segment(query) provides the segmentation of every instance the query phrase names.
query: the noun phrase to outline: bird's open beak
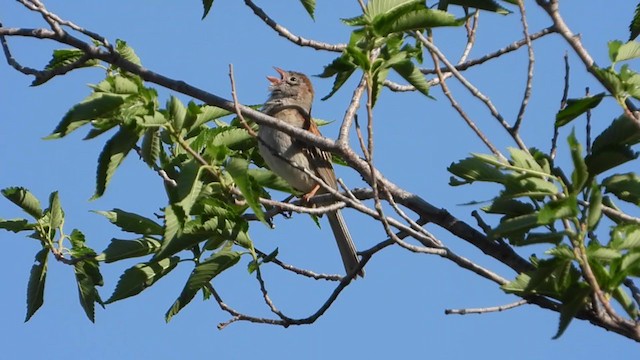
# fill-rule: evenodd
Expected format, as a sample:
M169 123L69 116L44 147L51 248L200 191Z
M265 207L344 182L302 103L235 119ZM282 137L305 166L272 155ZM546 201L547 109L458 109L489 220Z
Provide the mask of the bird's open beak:
M277 73L278 72L280 76L279 78L272 76L267 76L267 80L272 84L270 85L276 85L280 83L284 77L286 73L285 71L277 67L274 67Z

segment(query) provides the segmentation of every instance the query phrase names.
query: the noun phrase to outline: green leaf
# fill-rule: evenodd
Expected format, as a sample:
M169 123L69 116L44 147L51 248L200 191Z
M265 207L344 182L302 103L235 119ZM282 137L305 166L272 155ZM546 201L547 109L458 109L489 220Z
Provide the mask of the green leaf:
M630 41L635 39L640 33L640 3L636 6L635 12L633 18L629 26L630 35L629 40Z
M550 175L549 169L543 169L533 156L528 152L517 148L509 147L508 150L510 154L512 163L515 168L520 169L527 170L531 170L541 175Z
M488 235L491 238L498 238L510 234L510 233L526 231L539 225L537 212L532 214L529 214L506 219L505 219L495 228L490 231Z
M159 157L161 149L160 136L158 130L154 128L151 128L146 130L145 134L144 134L141 146L141 156L144 162L151 168L153 168L157 161Z
M37 219L41 218L43 214L40 203L36 197L28 190L22 187L10 187L2 190L2 194L9 200L18 206L22 209L27 213Z
M47 211L49 215L49 227L52 229L57 229L63 223L64 219L64 212L61 206L58 193L57 191L50 194L49 203L49 207Z
M456 176L465 180L465 183L471 183L475 181L480 181L501 183L505 182L507 176L498 169L486 163L483 159L476 157L470 157L462 160L456 163L453 163L446 169ZM460 183L450 183L453 186L462 184Z
M260 186L292 194L297 192L283 179L271 171L266 169L248 169L247 174L252 179Z
M94 260L84 260L74 264L74 269L79 296L80 303L90 321L95 322L95 303L103 304L95 285L103 285L100 283L96 283L96 272L99 276L98 263Z
M640 248L640 225L636 224L623 224L615 227L612 232L612 240L610 246L615 249L633 249Z
M75 105L68 111L60 122L49 136L44 139L57 139L65 136L84 125L90 122L91 120L108 116L121 106L126 101L126 96L108 93L93 93L81 102Z
M591 231L595 229L600 220L602 216L602 193L596 181L593 181L589 198L589 204L587 220L588 230Z
M608 52L611 63L615 63L618 55L618 52L623 43L619 40L608 41Z
M120 278L112 295L105 303L107 304L136 295L152 285L175 268L179 261L179 257L172 257L154 261L140 263L126 270Z
M614 146L629 145L634 145L640 142L640 130L634 121L630 119L627 116L623 115L613 121L610 126L599 135L596 138L593 143L592 150L594 152Z
M503 15L507 15L513 12L499 5L497 1L491 0L448 0L448 3L469 8L474 8L494 12Z
M588 172L591 176L595 176L620 165L638 158L638 153L631 150L629 146L623 145L611 145L605 148L599 148L595 151L592 147L592 153L585 158L585 162L588 168Z
M160 235L164 232L162 226L150 219L137 214L124 211L116 208L110 211L93 211L107 218L110 222L119 227L122 231L145 235Z
M204 19L208 14L213 4L214 0L202 0L204 10L203 13L202 19Z
M45 70L50 71L55 69L73 65L73 69L95 66L99 64L99 60L86 57L83 62L78 62L86 55L84 51L77 49L59 49L53 51L52 57L48 64L45 66ZM31 84L33 86L40 85L50 79L43 79L37 76Z
M302 4L309 15L313 20L314 18L314 14L315 10L316 2L315 0L300 0L301 4Z
M32 267L27 289L27 312L25 322L29 320L42 305L44 301L44 289L46 280L47 268L47 261L49 250L48 248L43 248L35 255L35 263Z
M568 138L568 142L574 167L571 178L572 182L572 187L573 193L581 192L587 182L589 175L585 161L582 155L582 147L575 136L575 131L572 131Z
M617 174L604 179L602 183L607 193L611 193L621 200L635 204L640 206L640 177L634 173L626 173L624 174Z
M10 219L6 220L0 218L0 229L2 229L16 233L23 231L32 230L34 229L35 225L30 223L25 219Z
M346 54L342 54L341 56L333 60L329 65L325 66L323 72L316 76L320 77L325 78L336 76L332 89L329 94L322 98L323 101L329 98L338 91L343 84L344 84L357 68L357 66L351 61L350 56Z
M178 98L174 96L171 96L166 105L168 114L173 127L178 133L182 130L186 118L187 110Z
M605 93L600 93L593 96L584 97L579 99L568 99L566 107L558 112L556 115L555 127L562 127L589 110L594 108L598 106L605 95Z
M155 260L164 258L174 254L186 248L188 248L180 245L180 237L182 234L187 217L183 209L178 204L171 204L164 208L164 222L162 246L161 247L154 257Z
M429 94L429 85L424 75L420 72L419 68L415 66L411 60L407 59L407 60L394 64L392 67L395 71L412 85L419 91L427 97L432 98Z
M232 157L227 164L226 169L231 176L242 193L247 203L254 212L257 218L262 222L266 224L265 214L264 213L261 205L259 202L260 190L248 175L248 168L249 162L243 158Z
M128 240L117 239L113 238L108 246L101 255L96 258L99 261L104 261L105 263L109 263L129 258L132 258L144 256L154 253L160 248L161 244L158 240L150 237L143 237L138 239Z
M617 50L617 52L615 55L615 59L611 62L617 62L629 60L634 59L640 57L640 43L634 41L630 41L620 46Z
M178 185L176 189L177 196L175 200L177 204L181 206L184 211L187 215L191 214L191 209L201 192L203 183L199 178L200 172L200 165L194 158L182 165L179 176L176 180Z
M577 313L585 308L589 301L589 298L591 294L591 289L585 284L580 283L575 285L575 286L572 292L566 292L570 294L567 299L564 299L560 309L560 318L557 332L552 339L558 339L568 327L570 323Z
M180 295L172 305L165 315L165 319L167 322L189 303L193 298L197 292L201 289L215 277L238 262L242 254L235 251L223 251L214 254L196 266L192 272Z
M138 134L127 127L121 127L119 131L110 139L106 143L98 159L98 164L96 180L96 191L91 200L101 197L104 193L115 171L121 164L129 152L138 141Z
M74 259L79 261L74 264L74 269L79 296L80 303L89 319L95 323L95 302L103 306L103 302L95 286L102 286L104 283L103 278L99 270L99 263L95 258L96 254L93 250L85 245L85 235L75 228L70 234L69 239L72 245L71 251L71 255Z
M482 210L488 213L509 215L509 217L513 217L523 215L530 214L535 211L533 205L516 200L507 198L497 198L488 206L482 208Z
M126 42L122 40L118 39L116 41L116 50L124 59L133 63L137 65L141 65L141 62L139 57L137 56L132 48L128 46Z
M543 243L548 244L553 244L557 245L561 243L565 236L569 236L567 232L562 231L562 232L543 233L539 233L531 232L527 234L525 239L519 242L515 243L515 245L520 246L539 244Z
M551 201L544 205L538 214L538 224L550 224L557 220L578 216L578 207L576 195L572 195L567 197Z

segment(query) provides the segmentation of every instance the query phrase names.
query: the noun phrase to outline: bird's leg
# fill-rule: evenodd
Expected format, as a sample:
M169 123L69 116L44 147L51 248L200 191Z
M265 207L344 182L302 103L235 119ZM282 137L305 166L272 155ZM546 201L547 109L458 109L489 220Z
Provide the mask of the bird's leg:
M302 200L305 202L309 202L309 201L317 192L320 188L320 184L316 184L310 191L302 196Z

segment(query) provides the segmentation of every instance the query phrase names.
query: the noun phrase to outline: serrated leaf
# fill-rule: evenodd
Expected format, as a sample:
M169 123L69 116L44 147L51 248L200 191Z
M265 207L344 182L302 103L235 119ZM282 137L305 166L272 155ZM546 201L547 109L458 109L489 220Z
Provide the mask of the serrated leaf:
M519 169L526 170L531 170L538 173L545 174L549 174L538 163L534 157L530 153L520 149L511 147L508 150L510 154L513 166Z
M134 50L130 47L129 47L125 41L118 39L116 41L116 50L124 59L133 63L137 65L141 65L141 63L140 59L136 54Z
M630 146L622 145L611 145L605 148L599 148L597 151L592 148L592 153L585 158L585 162L588 168L588 172L591 176L595 176L620 165L638 158L638 153L631 150Z
M141 146L141 156L144 162L151 168L153 168L159 158L161 147L160 139L160 135L157 129L153 128L149 128L144 134Z
M615 58L612 62L617 62L629 60L634 59L640 57L640 43L634 41L630 41L621 45L617 50Z
M556 115L555 126L558 127L562 127L589 110L594 108L598 106L605 95L605 93L600 93L593 96L589 96L578 99L568 99L566 107L558 112Z
M607 193L611 193L621 200L635 204L640 206L640 177L634 173L626 173L624 174L616 174L604 179L602 183Z
M36 197L28 190L22 187L11 187L1 190L2 194L9 200L22 209L27 213L37 219L41 218L43 214L40 203Z
M145 235L160 235L164 232L162 226L150 219L143 216L116 208L110 211L93 211L107 218L110 222L119 227L122 231Z
M538 213L538 224L550 224L557 220L578 216L578 210L577 199L575 195L572 195L567 197L556 200L550 201L544 205Z
M636 224L622 224L615 227L612 232L612 240L610 246L615 249L633 249L640 248L640 225Z
M98 159L98 163L96 181L96 191L91 200L99 198L103 195L115 171L120 165L130 151L138 141L138 134L132 130L126 127L121 127L117 133L110 139L106 143Z
M107 304L136 295L152 285L175 268L179 261L179 257L172 257L154 261L140 263L126 270L120 278L112 295L105 303Z
M499 3L493 0L448 0L449 4L472 8L494 12L503 15L507 15L513 12L499 5Z
M248 174L248 168L249 162L243 158L232 157L229 161L225 168L234 180L235 183L242 193L247 203L254 212L257 218L262 222L266 224L265 214L259 201L260 191L251 180Z
M206 18L213 4L214 0L202 0L204 11L203 9L203 14L202 19Z
M312 19L316 19L314 17L316 2L315 0L300 0L301 4L302 4L309 15Z
M73 106L65 115L50 135L44 139L57 139L65 136L94 119L100 118L108 115L125 103L126 96L117 94L105 93L93 93L81 102Z
M451 164L447 169L451 173L460 178L464 179L467 183L471 183L475 181L481 181L501 183L505 182L507 176L498 169L486 163L484 160L477 157L470 157Z
M594 152L614 146L627 145L633 145L640 142L640 130L634 120L629 119L627 116L623 115L615 119L608 128L604 130L601 134L597 136L593 143L592 150Z
M113 238L107 248L96 259L99 261L104 261L105 263L109 263L125 259L144 256L154 253L160 248L161 244L158 240L150 237L143 237L138 239L128 240L117 239Z
M64 212L61 206L58 193L57 191L50 193L49 202L49 206L48 210L49 216L49 227L52 229L57 229L62 223L64 219Z
M179 176L176 180L178 184L176 190L177 195L175 200L177 204L181 206L184 211L187 215L191 214L191 209L201 192L203 183L199 178L200 172L200 165L194 158L182 165Z
M182 129L186 118L187 110L180 100L176 96L171 96L166 105L169 118L174 129L179 133Z
M608 54L611 62L614 63L616 60L619 48L623 45L622 41L618 40L608 41Z
M171 255L187 247L181 247L179 243L179 239L183 232L183 231L187 217L183 209L179 205L171 204L164 208L164 221L162 245L160 249L154 257L155 260L164 258Z
M174 316L191 301L197 292L201 289L215 277L238 262L242 254L235 251L223 251L215 253L195 267L177 300L172 305L165 315L165 319L168 323Z
M558 339L565 331L574 317L580 310L584 309L588 302L592 290L584 284L576 284L576 285L573 291L569 292L570 294L567 299L562 299L564 300L560 308L560 317L558 329L553 339Z
M407 59L407 60L396 63L392 67L397 73L412 85L419 91L426 96L432 98L429 94L429 85L425 77L421 72L418 67L416 67L411 60Z
M205 105L200 107L200 113L196 117L191 127L193 132L194 131L204 124L212 120L216 119L232 114L230 111L220 108L213 106Z
M568 233L563 231L562 232L542 233L529 232L524 240L514 245L521 246L546 243L544 244L553 244L558 245Z
M266 169L248 169L247 173L259 186L266 187L276 190L293 194L297 192L283 179L271 171Z
M497 227L491 230L488 234L490 238L496 238L504 236L510 233L517 232L526 231L539 225L538 220L538 216L537 212L532 214L529 214L506 219L502 221Z
M585 161L582 155L582 147L575 136L575 131L572 131L570 135L567 140L569 145L574 168L571 176L573 193L581 192L587 182L589 175Z
M222 128L216 131L215 132L210 144L214 146L224 146L236 150L240 149L245 148L247 143L253 139L246 129L233 127L229 126L231 127Z
M636 6L635 12L633 18L629 26L630 35L629 40L630 41L635 39L640 33L640 3Z
M35 255L35 263L32 267L27 288L27 312L25 322L29 320L42 305L44 301L44 292L47 270L47 260L49 252L49 249L43 248Z
M78 61L86 55L82 50L76 49L58 49L53 51L51 60L49 62L45 67L45 70L51 70L62 67L70 65ZM99 63L97 59L87 59L86 61L80 64L76 64L75 67L78 68L94 66Z
M74 270L76 277L76 281L78 289L80 303L90 321L95 322L95 303L103 304L95 285L103 285L95 282L96 273L99 274L98 263L94 260L84 260L74 264Z
M595 180L592 185L590 194L589 199L589 206L588 211L587 222L588 230L591 231L595 229L600 220L602 216L602 193L600 188Z
M516 200L507 198L498 198L493 201L490 205L482 208L482 210L488 213L509 215L509 217L513 217L532 213L536 209L534 209L533 205Z
M5 220L0 218L0 229L2 229L16 233L23 231L34 230L35 224L31 224L25 219L9 219Z

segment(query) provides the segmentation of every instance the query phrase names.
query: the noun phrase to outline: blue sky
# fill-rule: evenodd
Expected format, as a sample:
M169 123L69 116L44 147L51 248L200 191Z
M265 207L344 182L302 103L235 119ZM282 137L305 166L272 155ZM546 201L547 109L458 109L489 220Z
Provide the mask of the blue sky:
M614 353L622 359L638 353L636 343L576 320L560 340L551 340L557 326L558 315L532 306L486 315L446 316L443 309L502 305L516 300L482 279L436 257L409 253L394 247L381 252L367 266L367 278L354 282L315 325L285 328L236 322L220 332L215 325L230 318L212 301L202 301L199 296L167 325L163 314L177 297L191 269L184 265L138 296L97 310L95 325L88 321L79 305L71 268L50 261L44 307L25 325L25 294L29 271L39 243L12 233L2 232L0 237L5 253L0 265L4 314L0 327L6 358L33 358L44 355L52 359L132 359L147 358L170 359L179 357L312 359L429 357L434 359L491 358L505 359L596 358ZM216 0L210 15L202 22L200 1L70 1L48 3L50 11L113 40L126 39L149 69L229 98L228 64L234 63L239 99L246 104L260 104L267 97L267 75L274 75L272 65L316 75L335 55L297 47L272 32L239 1ZM80 228L96 251L104 249L112 238L128 238L100 216L90 212L117 207L149 216L166 204L160 179L133 155L129 157L115 175L104 197L92 202L96 161L106 138L83 142L83 129L63 140L44 141L67 110L90 93L86 85L99 82L105 74L99 69L80 70L36 88L29 87L31 80L3 64L0 68L0 152L0 188L18 185L28 187L43 201L51 191L59 190L66 217L65 229ZM415 94L395 94L385 89L376 108L376 165L395 183L472 224L471 207L458 205L473 200L488 200L495 189L481 186L450 188L446 166L474 152L488 152L452 110L439 89L432 89L436 102ZM275 231L254 223L250 233L257 247L268 252L277 247L286 261L323 272L342 272L338 253L327 229L318 230L306 216L296 216L291 220L277 218ZM536 60L534 95L522 129L526 145L549 149L553 118L560 102L563 71L562 55L569 47L555 34L535 42ZM606 9L576 1L563 1L560 8L571 28L580 35L598 64L608 64L606 41L625 38L633 9L632 2L609 2ZM348 41L348 29L337 19L358 15L357 1L333 0L318 1L315 23L308 17L297 0L281 0L275 4L258 4L295 34L332 43ZM523 91L526 53L521 51L464 73L489 96L507 119L514 120ZM302 280L268 267L264 269L271 296L285 313L295 317L313 313L333 289L330 284ZM214 281L227 303L244 312L268 316L255 279L246 272L246 258L241 264ZM518 15L503 16L482 13L477 46L470 55L473 59L522 38ZM452 80L450 89L499 148L514 146L484 107ZM26 66L43 67L56 45L29 39L9 39L15 57ZM348 209L345 215L358 248L367 249L385 238L382 227ZM515 275L471 246L434 227L427 227L449 247L510 279ZM42 20L13 1L0 3L0 22L9 27L44 27ZM329 120L341 120L355 82L355 78L331 99L314 103L314 116ZM587 85L593 93L602 91L571 54L571 97L581 97ZM462 29L435 30L436 43L453 59L461 53ZM101 267L106 282L101 295L108 299L122 271L136 262L122 262ZM594 112L594 132L603 129L620 111L608 100ZM528 1L531 32L551 24L544 14ZM357 175L340 166L336 172L352 187L364 186ZM0 198L0 218L20 217L21 212ZM324 95L331 89L331 80L313 78L317 93ZM324 135L335 138L338 127L336 122L323 128ZM541 249L520 249L523 257ZM172 94L160 89L162 103ZM569 130L559 137L563 143Z

